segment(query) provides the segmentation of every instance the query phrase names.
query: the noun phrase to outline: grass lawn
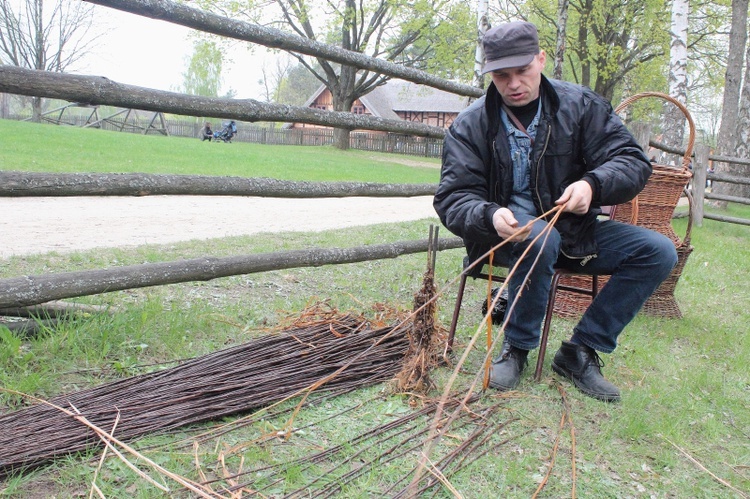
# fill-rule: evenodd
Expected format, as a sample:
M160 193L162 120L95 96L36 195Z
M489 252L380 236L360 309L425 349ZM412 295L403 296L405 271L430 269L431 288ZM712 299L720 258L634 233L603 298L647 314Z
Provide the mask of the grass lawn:
M439 179L439 160L435 159L355 150L340 151L330 146L279 146L235 142L227 144L203 142L194 138L147 135L0 120L0 132L3 138L3 145L0 149L0 170L12 170L42 172L82 172L117 173L134 172L168 174L190 174L251 177L270 177L283 180L388 182L397 183L436 183Z
M750 490L750 391L748 321L750 251L747 227L706 220L702 227L693 227L693 250L675 293L685 317L674 321L640 315L627 327L616 352L605 357L604 373L624 391L621 404L607 404L585 397L551 372L548 359L540 384L531 379L535 354L517 393L484 392L465 417L469 426L451 425L431 457L435 462L482 423L498 427L449 480L462 497L530 497L545 479L544 497L634 497L747 497ZM85 316L32 338L19 338L0 326L0 386L43 398L174 365L174 361L198 356L266 334L268 329L317 302L375 317L381 304L408 311L425 269L425 255L412 255L395 259L316 268L294 269L96 295L75 301L118 308L114 314ZM379 497L418 463L420 448L370 465L369 461L394 442L348 443L365 431L414 412L423 402L395 392L391 385L380 385L303 407L294 420L295 431L289 439L257 440L284 428L291 413L261 414L243 427L234 418L183 430L176 434L147 436L132 445L164 468L195 480L243 470L255 470L241 479L263 488L263 497L279 497L322 476L325 483L344 479L327 470L339 462L348 463L344 471L365 470L356 480L345 485L337 497ZM384 155L374 163L365 152L338 152L328 148L272 148L242 144L202 144L197 140L138 136L0 121L0 133L17 133L10 167L4 147L0 154L0 168L34 171L138 171L273 176L291 155L300 160L296 180L348 180L401 181L411 169L418 171L407 182L437 181L437 170L399 165L400 158ZM0 277L100 268L211 255L224 256L313 247L345 247L427 237L430 220L314 233L268 234L124 249L107 249L0 259ZM12 497L87 497L101 452L90 452L55 461L51 465L0 481L0 494ZM107 498L191 497L187 492L163 493L109 454L95 481ZM443 296L439 302L438 320L447 326L455 298L455 278L461 266L462 249L438 254L436 276ZM485 282L469 282L457 335L456 362L479 325ZM22 141L72 147L91 138L97 136L90 150L121 151L92 162L68 152L23 154ZM243 155L236 156L222 172L206 169L206 160L230 149L267 158L274 165L248 174L236 169ZM452 388L462 395L481 368L482 346L471 351ZM575 323L557 318L553 321L549 359ZM308 468L292 461L340 443L340 451ZM439 397L454 371L446 365L432 372L437 386L427 397ZM18 396L0 394L0 412L11 411L24 403ZM132 170L114 161L130 148L138 158ZM348 162L360 165L352 177L337 177L339 167ZM230 423L229 432L198 441L198 435ZM731 206L728 215L750 219L750 208ZM447 486L422 495L453 498ZM684 235L686 219L674 221L676 232ZM417 419L417 428L429 428L431 418ZM488 407L496 408L486 419L478 417ZM213 485L219 492L232 478ZM278 409L293 410L297 399ZM140 156L154 142L158 150Z

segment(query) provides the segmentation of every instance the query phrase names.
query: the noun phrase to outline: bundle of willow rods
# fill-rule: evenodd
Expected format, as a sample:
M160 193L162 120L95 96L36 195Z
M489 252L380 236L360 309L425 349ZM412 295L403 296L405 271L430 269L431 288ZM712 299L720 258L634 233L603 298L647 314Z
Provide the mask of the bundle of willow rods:
M350 390L390 380L399 370L409 344L404 333L391 327L372 329L364 319L350 316L339 316L292 329L194 359L176 367L114 382L52 399L51 403L80 414L102 430L110 431L119 415L114 436L123 441L154 433L215 419L262 407L285 398L322 380L353 360L352 364L322 386L320 390ZM46 404L38 404L25 409L0 415L0 479L15 470L30 469L59 456L103 445L94 432L72 417Z
M427 262L427 269L423 277L423 285L414 297L412 326L409 331L408 336L410 343L407 359L401 372L397 375L398 387L404 391L420 393L426 393L435 386L429 375L430 370L437 366L439 362L438 354L439 346L445 339L436 323L436 317L437 307L435 299L437 294L437 288L434 281L436 257L438 246L438 228L431 225L428 243Z

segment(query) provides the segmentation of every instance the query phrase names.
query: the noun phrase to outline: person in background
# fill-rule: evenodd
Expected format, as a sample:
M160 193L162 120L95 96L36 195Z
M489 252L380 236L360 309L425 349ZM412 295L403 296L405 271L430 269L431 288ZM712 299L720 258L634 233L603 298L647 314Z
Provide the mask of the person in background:
M554 269L559 267L590 274L611 274L610 279L583 315L568 340L563 341L552 362L553 371L571 380L582 393L603 401L620 401L620 390L603 376L600 353L611 353L616 347L619 335L678 261L674 244L666 237L649 229L598 218L601 206L616 205L633 199L645 186L652 169L648 158L606 101L587 87L547 78L542 74L546 60L545 52L540 50L537 29L529 22L509 22L489 29L482 40L486 57L484 71L493 79L484 96L462 111L446 133L440 182L432 203L444 226L463 239L472 262L505 239L510 243L501 248L511 267L518 263L518 269L509 282L509 307L518 297L518 301L510 311L500 353L492 362L489 386L501 390L514 389L519 383L530 350L537 347ZM556 206L563 206L562 214L545 241L531 242L548 224L549 218L534 220ZM521 259L522 252L531 245L531 254ZM523 278L530 272L529 280L521 290ZM531 269L537 254L540 261Z
M214 137L212 129L211 124L210 122L205 122L203 127L202 128L200 133L201 139L203 142L205 140L212 141L213 137Z

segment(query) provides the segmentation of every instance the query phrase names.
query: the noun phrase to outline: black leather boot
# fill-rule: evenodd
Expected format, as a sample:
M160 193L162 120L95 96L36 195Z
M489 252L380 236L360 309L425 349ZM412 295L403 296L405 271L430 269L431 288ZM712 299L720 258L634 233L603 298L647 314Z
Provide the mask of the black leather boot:
M579 345L564 341L554 357L552 364L553 371L573 381L574 385L583 393L596 399L608 402L620 401L620 392L618 388L603 377L601 370L603 363L595 350L587 346Z
M489 386L502 391L513 390L519 383L521 374L527 363L527 359L528 351L511 346L507 341L504 341L501 354L493 360L491 367L490 374Z

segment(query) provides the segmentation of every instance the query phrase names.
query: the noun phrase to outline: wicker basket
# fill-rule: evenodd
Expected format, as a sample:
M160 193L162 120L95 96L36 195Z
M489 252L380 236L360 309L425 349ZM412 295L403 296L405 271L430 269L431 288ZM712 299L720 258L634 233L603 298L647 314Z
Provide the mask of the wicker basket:
M654 92L647 92L635 95L625 100L614 111L619 112L636 100L648 97L658 97L673 103L685 114L690 130L688 144L680 167L655 164L651 175L645 187L633 201L617 206L611 217L616 220L632 223L657 231L667 236L674 242L678 256L677 264L669 276L652 295L643 306L642 311L648 315L672 318L680 318L682 314L674 296L674 292L687 260L694 247L689 244L692 226L692 209L689 212L688 224L685 237L681 239L674 231L671 224L673 214L683 192L688 193L688 202L692 208L692 195L685 189L692 175L689 169L695 138L695 126L689 111L678 101L666 94ZM559 290L556 295L554 310L557 316L572 317L581 315L591 303L591 297L571 291ZM591 277L583 275L565 275L560 280L561 285L591 290ZM607 276L600 276L598 285L600 289L607 281Z

